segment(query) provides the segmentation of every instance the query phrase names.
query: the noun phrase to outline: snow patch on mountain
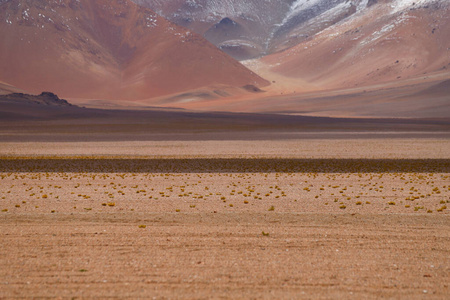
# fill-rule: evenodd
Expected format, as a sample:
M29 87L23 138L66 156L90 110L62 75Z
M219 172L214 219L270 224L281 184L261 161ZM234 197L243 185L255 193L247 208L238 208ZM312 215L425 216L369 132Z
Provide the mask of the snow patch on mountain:
M436 2L440 2L440 0L396 0L390 5L393 9L393 13L395 13L406 10L411 8L424 6L431 3Z
M297 1L293 2L288 12L285 17L281 23L276 26L281 27L288 23L290 20L306 10L314 10L315 7L319 7L322 5L323 7L323 0L295 0Z

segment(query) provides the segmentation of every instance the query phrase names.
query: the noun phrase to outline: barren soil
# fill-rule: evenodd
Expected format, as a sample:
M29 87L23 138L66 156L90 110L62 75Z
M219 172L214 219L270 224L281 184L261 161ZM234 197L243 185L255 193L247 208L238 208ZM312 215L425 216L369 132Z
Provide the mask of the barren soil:
M118 143L114 148L112 142L94 143L1 143L0 179L0 298L29 297L87 298L91 297L148 298L274 298L281 299L304 298L375 298L444 299L449 295L450 267L450 222L448 206L450 201L450 172L448 139L311 139L283 141L173 141Z
M265 87L262 93L218 100L209 98L179 97L179 101L163 102L161 105L205 111L224 111L270 113L279 113L291 115L349 118L447 118L450 112L449 100L450 90L449 73L438 73L431 75L425 75L411 79L380 84L371 83L362 87L355 87L344 89L317 90L317 88L302 87L302 83L287 77L282 77L265 70L266 66L259 62L247 62L248 67L274 82L270 87ZM93 102L87 102L82 105L93 106ZM138 103L144 105L146 101ZM184 101L188 98L192 100Z
M255 213L242 212L226 213L175 212L152 213L81 211L72 213L25 213L3 214L1 220L1 298L24 297L43 297L87 298L91 297L172 298L195 299L204 298L293 299L370 298L443 299L448 297L449 267L449 215L423 214L416 215L342 214L279 213L275 212ZM146 223L147 228L138 228Z
M132 158L275 158L320 159L450 159L450 139L441 137L446 133L410 133L411 138L403 138L409 134L404 132L376 133L311 132L309 133L300 133L301 139L295 139L291 135L285 134L291 139L282 139L285 135L278 132L278 139L266 140L215 140L195 141L191 140L155 141L125 141L83 142L6 142L0 143L0 157L39 157L46 158L57 157L61 158L74 157ZM230 138L233 134L228 134L224 136ZM271 135L266 133L266 137Z
M450 199L449 119L340 119L264 114L203 113L168 109L137 111L102 110L19 103L4 100L1 104L0 144L0 298L107 298L277 298L424 298L445 299L449 293L450 255L450 223L448 206Z

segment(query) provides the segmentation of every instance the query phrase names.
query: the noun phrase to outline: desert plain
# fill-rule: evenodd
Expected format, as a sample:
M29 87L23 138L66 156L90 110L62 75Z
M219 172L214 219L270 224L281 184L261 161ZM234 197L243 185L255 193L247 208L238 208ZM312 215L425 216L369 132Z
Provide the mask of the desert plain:
M450 141L445 131L422 133L412 132L307 132L297 137L293 132L274 136L241 131L224 133L229 139L214 140L208 130L183 140L176 133L171 140L147 137L140 141L129 141L120 133L108 132L103 142L67 133L47 141L48 135L37 136L30 143L30 132L22 128L22 135L3 131L4 141L0 145L0 241L0 298L117 298L196 299L214 298L285 299L377 298L444 299L449 296L450 262L450 222L448 206L450 202Z
M447 85L426 102L431 111L439 111L437 117L412 105L418 114L403 118L401 107L374 101L383 110L381 115L365 115L351 105L333 115L327 106L319 110L327 113L265 112L206 110L195 107L124 106L119 101L99 109L99 101L67 103L50 94L35 96L16 94L0 97L0 293L0 299L29 298L83 299L87 298L226 299L307 299L364 298L447 299L449 294L450 264L450 126L447 102L439 100L448 89Z

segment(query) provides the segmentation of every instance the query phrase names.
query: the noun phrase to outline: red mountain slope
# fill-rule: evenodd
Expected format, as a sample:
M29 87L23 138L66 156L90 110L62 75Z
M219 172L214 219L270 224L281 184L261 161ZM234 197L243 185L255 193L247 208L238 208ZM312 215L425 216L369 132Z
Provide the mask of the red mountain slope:
M151 10L140 7L128 0L54 0L50 1L34 0L12 0L0 2L0 35L2 41L0 45L0 80L31 92L39 93L44 90L52 91L65 98L92 98L132 100L149 98L212 85L221 85L237 87L248 85L264 86L266 82L199 36L173 24L158 16Z

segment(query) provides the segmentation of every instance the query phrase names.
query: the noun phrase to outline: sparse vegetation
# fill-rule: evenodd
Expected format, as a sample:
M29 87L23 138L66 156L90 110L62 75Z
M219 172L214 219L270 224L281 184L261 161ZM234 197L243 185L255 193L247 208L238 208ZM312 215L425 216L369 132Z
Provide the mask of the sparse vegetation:
M20 180L26 180L32 184L15 184L17 174L2 174L3 193L0 189L0 198L8 203L3 211L14 208L17 213L24 212L33 207L38 211L40 206L33 201L46 200L45 208L54 203L58 205L67 203L69 205L57 209L64 212L71 207L73 212L80 206L86 211L92 211L99 206L108 207L118 207L113 211L144 212L167 207L181 206L173 210L180 212L187 207L196 211L220 211L220 208L234 208L238 202L256 210L274 211L276 207L269 202L278 201L282 211L289 202L289 211L315 211L319 206L329 212L349 209L352 199L361 213L378 209L384 202L395 208L394 213L413 207L416 213L436 212L445 213L448 201L449 186L442 182L448 182L448 178L445 174L389 173L378 174L370 173L326 173L322 174L312 173L279 172L275 173L248 173L216 174L200 173L196 174L182 173L119 173L30 173L20 173ZM17 196L22 197L17 204L13 202ZM386 182L398 182L387 186ZM310 206L311 200L318 204ZM51 177L52 181L44 181ZM238 209L245 207L238 205ZM121 205L117 206L119 200Z

